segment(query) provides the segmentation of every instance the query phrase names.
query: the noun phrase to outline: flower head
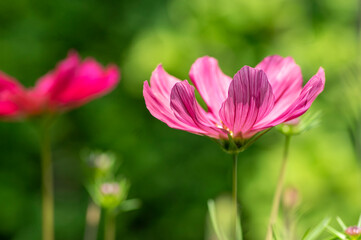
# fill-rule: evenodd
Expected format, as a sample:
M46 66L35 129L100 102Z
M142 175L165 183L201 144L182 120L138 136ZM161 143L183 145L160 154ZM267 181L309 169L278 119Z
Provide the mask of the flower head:
M66 59L59 63L56 68L38 80L34 88L26 89L14 79L0 72L0 117L13 119L40 114L46 112L51 112L62 111L77 107L105 94L112 90L118 82L119 78L119 73L117 67L112 65L104 69L102 66L93 59L89 58L82 61L76 52L71 51Z
M266 58L254 68L247 66L242 67L232 78L224 74L219 67L216 59L209 57L198 58L192 66L189 74L191 80L207 105L207 111L202 108L196 100L194 87L186 81L181 81L165 72L161 64L153 71L149 85L148 81L144 81L143 93L147 108L153 116L166 123L170 127L217 139L226 139L230 137L236 141L243 143L261 131L296 118L308 110L314 100L323 91L325 80L324 68L319 69L316 75L315 74L302 89L302 76L300 68L291 57L270 56Z
M361 227L357 226L350 226L352 227L348 227L345 231L345 234L349 236L357 236L361 235Z

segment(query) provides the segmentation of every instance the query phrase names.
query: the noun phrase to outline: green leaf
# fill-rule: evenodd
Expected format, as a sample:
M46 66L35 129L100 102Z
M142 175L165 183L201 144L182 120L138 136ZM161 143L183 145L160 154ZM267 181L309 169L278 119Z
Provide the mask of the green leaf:
M214 200L208 200L208 206L209 214L211 219L212 225L218 239L221 240L228 240L224 233L221 229L221 228L217 219L216 209Z
M360 227L361 227L361 215L360 215L357 226Z
M308 228L304 234L302 238L302 240L303 240L307 237L310 232L311 228Z
M326 218L320 222L316 227L311 230L306 234L304 236L302 239L305 240L315 240L324 230L328 225L330 221L330 218Z
M345 235L342 233L329 226L327 226L327 230L332 234L333 234L337 237L339 238L337 239L346 239L346 235Z
M138 199L128 199L130 200L125 200L120 206L120 210L124 212L135 210L140 208L141 206L142 205L140 200Z
M279 237L279 234L276 230L274 226L270 227L272 228L272 235L274 240L278 240L282 238Z
M348 228L347 227L340 217L336 217L336 219L339 224L344 231Z

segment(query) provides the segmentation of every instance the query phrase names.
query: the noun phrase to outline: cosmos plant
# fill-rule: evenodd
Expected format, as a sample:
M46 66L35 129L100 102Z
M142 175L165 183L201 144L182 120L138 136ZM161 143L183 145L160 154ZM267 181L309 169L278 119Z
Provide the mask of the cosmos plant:
M54 222L53 189L52 164L51 157L50 134L50 128L53 121L54 115L82 105L111 91L117 84L119 80L119 72L117 66L111 65L104 69L98 62L91 58L87 58L83 62L75 51L71 51L66 59L62 61L52 70L38 80L34 87L28 89L21 85L18 81L4 73L0 72L0 119L10 121L14 121L26 119L36 116L40 117L43 121L41 129L41 148L42 190L42 236L43 240L54 240Z
M196 60L192 66L189 75L194 87L186 80L182 81L167 73L160 64L153 72L150 81L144 81L143 92L146 106L152 115L165 123L170 127L209 137L216 140L224 150L233 156L233 179L234 227L233 240L239 236L237 224L237 159L238 153L243 151L268 130L275 126L298 118L308 110L315 99L324 89L325 79L324 69L320 67L317 73L302 88L303 80L300 68L291 57L271 56L265 58L254 68L247 66L242 67L232 78L224 74L219 67L216 59L206 56ZM207 106L207 110L203 109L196 99L195 94L195 87L200 94ZM267 240L272 237L268 233ZM274 206L279 205L279 200ZM288 142L285 146L288 150Z

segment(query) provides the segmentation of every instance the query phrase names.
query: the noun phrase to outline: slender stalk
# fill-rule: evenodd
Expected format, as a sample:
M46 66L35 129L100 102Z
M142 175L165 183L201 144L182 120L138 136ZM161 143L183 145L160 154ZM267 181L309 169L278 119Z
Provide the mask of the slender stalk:
M41 162L42 184L42 240L54 240L54 205L53 200L54 202L53 191L53 176L52 169L51 150L50 129L51 125L50 122L46 122L43 128L41 139Z
M359 57L359 61L360 59L360 55L361 47L360 43L361 39L361 0L358 0L357 13L357 17L356 22L357 22L356 26L357 40L357 45Z
M273 200L270 218L269 221L267 231L266 240L272 240L272 228L276 221L278 213L283 185L285 176L286 168L288 156L289 146L291 136L286 136L285 143L284 153L279 176L275 193Z
M92 201L90 201L88 205L86 216L86 225L84 237L84 240L95 240L97 239L97 235L100 217L100 213L101 211L99 207Z
M237 193L237 179L238 181L237 174L237 163L238 153L234 153L233 156L233 195L234 213L234 239L237 240L238 233L237 232L238 226L237 228L238 216L238 212Z
M111 209L106 209L105 212L105 223L104 236L104 240L115 240L116 230L116 226L115 221L116 216Z

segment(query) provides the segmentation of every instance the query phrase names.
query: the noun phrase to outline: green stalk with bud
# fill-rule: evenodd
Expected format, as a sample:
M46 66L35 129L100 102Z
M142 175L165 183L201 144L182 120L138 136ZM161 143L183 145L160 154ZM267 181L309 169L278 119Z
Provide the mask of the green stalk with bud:
M302 118L298 118L288 122L281 124L276 127L285 137L285 142L283 156L278 179L276 189L273 200L272 205L270 216L267 229L266 240L271 240L274 238L273 233L273 229L277 219L281 198L281 196L285 179L287 163L288 161L289 150L291 137L295 135L298 135L315 127L319 124L320 113L318 112L314 114L305 114Z
M114 155L110 153L92 152L83 159L85 160L84 169L87 189L93 201L98 207L99 212L101 208L104 216L104 240L115 240L116 234L116 218L119 213L136 209L140 207L140 201L137 199L133 199L127 200L130 184L128 180L119 174L119 165Z

